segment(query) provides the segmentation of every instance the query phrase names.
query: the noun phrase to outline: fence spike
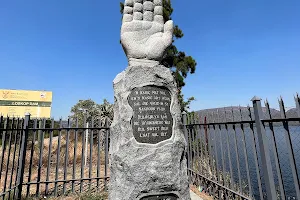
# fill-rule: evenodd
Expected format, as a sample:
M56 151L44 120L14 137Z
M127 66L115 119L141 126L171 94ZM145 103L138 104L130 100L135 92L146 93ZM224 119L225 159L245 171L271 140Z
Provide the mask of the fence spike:
M213 116L212 121L213 123L217 123L218 122L216 116L216 112L213 111L212 114L212 118Z
M268 100L267 98L264 102L265 105L268 104Z
M251 112L251 108L249 104L247 105L247 109L249 113L249 115L248 115L251 121L253 120L252 113Z
M218 108L216 112L217 116L217 119L218 123L221 123L219 112L219 110Z
M297 92L295 99L296 109L298 117L300 118L300 98L298 93Z
M201 118L200 113L197 113L198 119L197 123L201 124Z
M233 123L235 120L234 113L234 109L231 105L231 109L232 119Z
M240 117L241 121L243 121L242 110L241 111L241 106L239 104L239 109Z
M209 123L214 123L215 122L214 119L213 112L212 112L208 115L210 115L210 118Z
M294 181L294 185L299 186L298 170L297 169L295 161L295 154L292 142L292 140L290 132L289 125L287 121L282 121L282 122L284 129L287 150L290 162L291 172ZM281 100L279 100L280 111L282 119L286 119L287 118L286 115L285 107L283 99L281 97ZM300 191L299 187L296 187L296 195L297 199L300 199Z
M281 113L281 116L284 120L286 118L286 114L284 102L281 96L279 100L278 100Z
M265 104L267 115L267 117L270 119L272 119L271 112L268 100L267 101L266 99Z
M224 112L224 122L228 121L226 119L227 115L226 117L226 111L225 107L223 108Z

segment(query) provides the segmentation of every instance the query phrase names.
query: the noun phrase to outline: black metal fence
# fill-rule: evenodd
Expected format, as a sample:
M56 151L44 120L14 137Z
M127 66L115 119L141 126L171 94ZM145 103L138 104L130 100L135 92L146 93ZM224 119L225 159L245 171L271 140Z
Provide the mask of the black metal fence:
M242 107L219 110L210 116L200 116L196 113L188 114L184 114L183 118L185 134L188 142L188 165L190 181L199 187L198 189L206 192L218 199L267 199L271 200L278 199L300 199L299 177L300 163L300 99L298 95L295 98L296 105L294 109L286 112L283 100L279 99L280 117L275 118L272 116L276 114L275 109L270 109L269 103L265 101L265 107L262 107L260 98L255 97L252 99L253 103L253 107L241 108ZM287 117L287 113L292 111L295 114L291 117Z
M279 117L266 101L265 107L261 107L261 99L253 98L253 107L241 108L234 108L219 110L211 115L193 113L189 114L183 114L184 131L188 146L187 156L188 160L188 171L190 182L198 186L199 190L204 191L219 199L300 199L299 177L300 161L300 97L295 97L296 106L293 110L294 117L287 116L290 110L286 112L283 100L279 100ZM0 199L20 199L24 197L58 196L74 193L101 191L106 190L109 179L108 157L109 145L109 130L108 123L102 124L94 119L86 120L68 120L67 122L42 119L31 119L28 114L24 119L0 117Z
M1 139L0 162L0 197L3 199L20 199L24 197L58 196L76 192L79 193L95 190L100 191L106 189L109 177L108 158L109 129L107 125L101 125L101 122L95 123L93 119L90 120L90 128L85 120L82 122L83 126L79 128L78 120L71 122L69 119L64 127L62 119L58 122L53 120L39 119L30 119L29 115L22 119L0 117L0 135Z

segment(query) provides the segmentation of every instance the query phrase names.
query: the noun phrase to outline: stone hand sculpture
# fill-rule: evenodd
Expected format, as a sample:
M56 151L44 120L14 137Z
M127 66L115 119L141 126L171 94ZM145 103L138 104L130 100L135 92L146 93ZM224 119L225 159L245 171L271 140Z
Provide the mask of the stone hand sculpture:
M125 3L123 17L121 32L121 42L124 50L130 62L140 61L144 62L148 62L155 61L157 62L161 60L166 49L171 45L173 36L173 21L168 21L164 24L163 11L163 0L125 0Z

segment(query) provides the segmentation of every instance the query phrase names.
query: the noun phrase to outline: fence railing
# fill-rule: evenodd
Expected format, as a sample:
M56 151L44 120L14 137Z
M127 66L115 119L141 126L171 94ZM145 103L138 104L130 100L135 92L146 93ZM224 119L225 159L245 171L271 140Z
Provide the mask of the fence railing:
M191 113L183 115L184 132L188 146L187 156L188 160L188 171L190 182L198 186L201 191L205 191L216 198L225 199L300 199L299 177L300 161L300 99L298 95L295 99L296 104L293 117L289 117L282 99L279 100L280 118L267 102L262 109L260 98L253 98L253 107L241 108L234 108L219 110L211 115ZM108 157L109 145L109 127L98 122L93 119L88 120L68 120L67 122L42 119L31 119L28 115L22 119L0 117L0 198L5 199L20 199L24 197L58 196L76 192L80 193L106 190L109 179Z
M106 189L109 177L108 158L109 129L107 125L101 127L101 122L96 123L93 118L89 121L91 126L89 128L85 118L79 127L78 120L68 120L65 126L62 120L58 122L53 120L39 119L30 119L29 115L22 119L0 117L0 135L1 139L0 162L0 197L3 199L20 199L24 197L34 196L38 197L43 196L57 196L75 192L80 193L95 190L101 191Z
M300 163L300 99L298 95L295 97L296 107L292 110L295 114L288 118L282 98L279 101L280 113L280 117L273 118L273 115L279 114L272 109L271 110L268 102L265 102L265 107L262 108L262 104L260 99L256 97L252 98L253 107L241 108L241 107L221 109L209 116L199 116L199 113L184 114L183 117L185 136L188 142L188 151L187 156L190 182L198 186L200 190L208 193L219 199L300 199L299 177Z

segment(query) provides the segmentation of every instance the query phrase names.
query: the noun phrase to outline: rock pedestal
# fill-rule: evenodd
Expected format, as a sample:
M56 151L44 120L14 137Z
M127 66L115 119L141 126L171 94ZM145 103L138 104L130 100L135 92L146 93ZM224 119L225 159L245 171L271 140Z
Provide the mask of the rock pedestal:
M189 188L186 159L185 155L186 145L181 122L181 114L176 83L169 69L161 65L141 64L131 64L128 68L117 76L114 81L115 100L114 109L114 120L111 127L110 144L110 170L109 200L172 200L178 199L183 200L190 200Z

